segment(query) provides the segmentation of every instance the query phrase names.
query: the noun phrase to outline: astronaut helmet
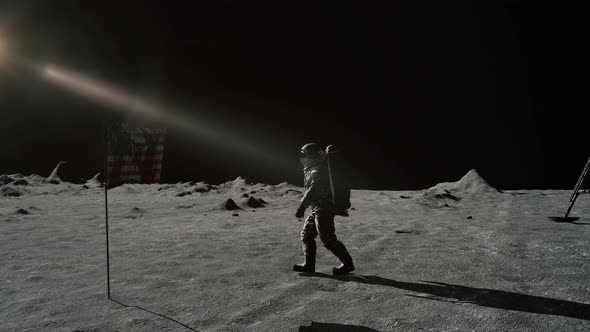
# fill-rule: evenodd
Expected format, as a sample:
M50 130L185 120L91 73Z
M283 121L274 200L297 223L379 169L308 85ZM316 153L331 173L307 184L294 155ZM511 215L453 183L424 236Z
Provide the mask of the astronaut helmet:
M324 159L324 155L323 150L319 144L315 143L308 143L301 147L299 155L301 163L303 164L304 168L317 164L321 163Z

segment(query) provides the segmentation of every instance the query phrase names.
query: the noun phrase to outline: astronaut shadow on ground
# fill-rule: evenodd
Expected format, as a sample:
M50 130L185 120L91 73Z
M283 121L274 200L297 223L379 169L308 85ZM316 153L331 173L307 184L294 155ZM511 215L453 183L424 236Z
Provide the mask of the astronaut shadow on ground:
M312 322L310 326L300 326L298 331L301 332L380 332L377 330L361 326L353 325L349 325L333 323L324 323Z
M545 314L568 317L586 320L590 320L590 304L581 303L563 300L483 288L477 288L431 281L422 281L418 283L397 281L376 276L367 276L352 274L341 276L335 276L322 273L301 273L300 276L309 277L318 277L332 279L347 282L353 282L392 287L424 294L429 294L433 296L407 295L413 297L453 303L469 303L487 307L533 313Z

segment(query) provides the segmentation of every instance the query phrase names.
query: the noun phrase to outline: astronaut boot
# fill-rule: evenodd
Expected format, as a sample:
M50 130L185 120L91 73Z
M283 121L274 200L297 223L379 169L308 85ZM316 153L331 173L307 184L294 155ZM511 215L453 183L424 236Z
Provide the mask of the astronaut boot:
M341 265L333 268L333 275L342 275L347 274L355 269L352 258L348 252L346 248L342 242L338 241L337 243L331 251L341 262Z
M304 252L304 264L295 264L292 269L297 272L315 273L316 253L316 248L315 241L303 244Z

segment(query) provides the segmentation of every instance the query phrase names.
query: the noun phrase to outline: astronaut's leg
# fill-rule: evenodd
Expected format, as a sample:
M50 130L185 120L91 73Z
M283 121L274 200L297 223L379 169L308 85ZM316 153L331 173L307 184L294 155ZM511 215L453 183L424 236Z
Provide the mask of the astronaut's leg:
M334 214L328 210L318 210L316 213L316 223L317 231L324 246L334 254L341 262L340 266L333 268L333 274L337 275L349 273L355 269L352 258L343 243L337 239L335 232L334 219Z
M305 220L303 228L301 232L301 237L302 245L304 256L304 264L297 264L293 266L293 270L299 272L315 272L316 253L317 249L315 239L318 234L316 229L315 220L316 218L313 212Z

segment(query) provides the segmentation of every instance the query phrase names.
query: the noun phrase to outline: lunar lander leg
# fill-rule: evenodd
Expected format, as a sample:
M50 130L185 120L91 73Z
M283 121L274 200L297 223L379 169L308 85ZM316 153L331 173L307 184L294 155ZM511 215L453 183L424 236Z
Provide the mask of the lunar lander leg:
M565 219L567 218L578 196L582 193L588 193L588 190L580 190L581 185L582 185L590 167L590 158L589 158L580 176L572 194L570 197L570 204L564 218Z
M578 180L570 197L569 201L569 205L564 217L550 217L551 220L561 222L566 222L571 221L579 219L570 217L569 215L577 198L580 194L586 193L590 193L590 189L580 189L581 185L582 185L589 170L590 166L590 158L589 158Z

